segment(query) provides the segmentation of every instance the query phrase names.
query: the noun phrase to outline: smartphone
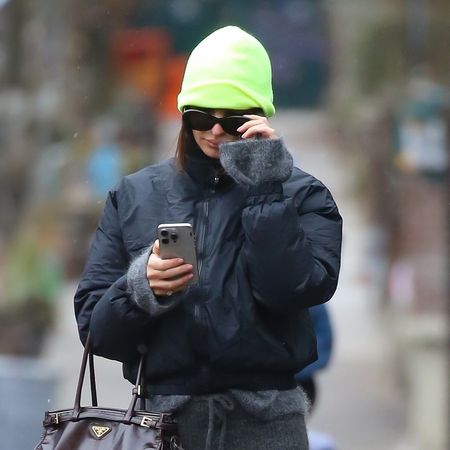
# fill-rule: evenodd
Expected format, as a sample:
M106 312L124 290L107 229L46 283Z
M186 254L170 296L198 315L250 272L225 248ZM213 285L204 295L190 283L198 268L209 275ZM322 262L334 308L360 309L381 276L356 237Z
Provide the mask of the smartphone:
M162 259L181 258L187 263L193 265L193 277L189 282L189 284L194 284L198 283L198 268L196 252L194 231L192 225L188 223L170 223L166 224L160 224L158 227L158 236L160 247L160 256Z

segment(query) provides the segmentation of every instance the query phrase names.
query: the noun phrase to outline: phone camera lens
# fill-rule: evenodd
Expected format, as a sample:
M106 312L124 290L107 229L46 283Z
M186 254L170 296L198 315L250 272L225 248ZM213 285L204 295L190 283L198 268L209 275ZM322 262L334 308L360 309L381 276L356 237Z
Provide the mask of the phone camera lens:
M169 239L167 238L163 238L162 241L163 244L168 244L169 243Z
M170 236L173 241L175 242L177 239L178 238L178 234L174 232L172 232Z
M161 231L161 236L166 237L168 236L168 231L164 229Z

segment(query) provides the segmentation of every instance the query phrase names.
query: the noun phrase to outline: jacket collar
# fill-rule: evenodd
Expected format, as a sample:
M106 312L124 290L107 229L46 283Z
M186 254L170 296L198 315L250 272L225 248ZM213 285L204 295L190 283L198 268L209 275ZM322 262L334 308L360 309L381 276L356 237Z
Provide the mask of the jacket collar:
M190 145L186 154L185 165L185 169L189 176L195 180L198 183L205 187L222 186L231 183L231 178L226 173L218 159L211 158L205 155L197 145L194 144Z

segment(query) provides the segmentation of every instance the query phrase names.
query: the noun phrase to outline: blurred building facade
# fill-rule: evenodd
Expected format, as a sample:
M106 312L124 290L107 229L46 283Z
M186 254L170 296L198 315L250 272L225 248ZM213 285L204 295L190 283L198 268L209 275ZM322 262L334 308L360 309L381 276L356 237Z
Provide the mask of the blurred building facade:
M0 244L5 281L0 306L10 311L10 303L23 305L16 314L20 315L31 300L48 297L31 282L28 290L17 288L22 284L19 269L7 270L9 260L17 261L18 268L35 253L48 255L48 266L44 272L62 268L61 273L54 273L53 279L75 278L79 275L91 234L102 206L105 192L125 174L153 161L158 153L158 135L160 122L177 116L176 100L188 54L195 44L215 28L230 23L244 26L265 42L274 59L275 90L279 106L318 107L323 103L329 80L329 38L327 17L323 2L283 0L275 2L204 1L108 0L87 1L63 0L8 0L0 4L0 188L2 214L0 218ZM41 300L48 310L48 324L51 318L51 299L46 298ZM33 248L18 243L33 242ZM7 321L14 322L14 315Z
M448 44L450 40L450 3L444 0L398 0L373 3L369 1L353 1L330 2L334 48L333 61L334 74L330 104L348 150L362 165L361 190L370 201L371 221L375 224L373 250L373 273L380 281L380 306L398 356L399 388L403 389L408 403L409 430L414 448L442 450L449 446L449 375L448 358L449 242L448 211L449 200L450 100Z

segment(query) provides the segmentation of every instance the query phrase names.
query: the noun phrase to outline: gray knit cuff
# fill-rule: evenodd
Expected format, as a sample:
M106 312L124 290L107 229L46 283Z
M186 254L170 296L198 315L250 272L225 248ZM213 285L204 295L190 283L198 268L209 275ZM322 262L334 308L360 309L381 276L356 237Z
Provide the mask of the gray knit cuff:
M150 314L152 316L158 316L168 311L169 311L177 305L180 299L177 299L176 296L172 297L164 297L163 303L161 303L150 287L147 277L147 266L148 260L152 251L152 247L151 247L133 261L130 266L127 275L128 290L132 301L136 303L138 307Z
M293 158L286 148L282 139L245 139L237 141L229 142L220 145L220 160L222 165L228 174L238 183L247 186L259 186L263 184L284 182L290 177L293 169Z

